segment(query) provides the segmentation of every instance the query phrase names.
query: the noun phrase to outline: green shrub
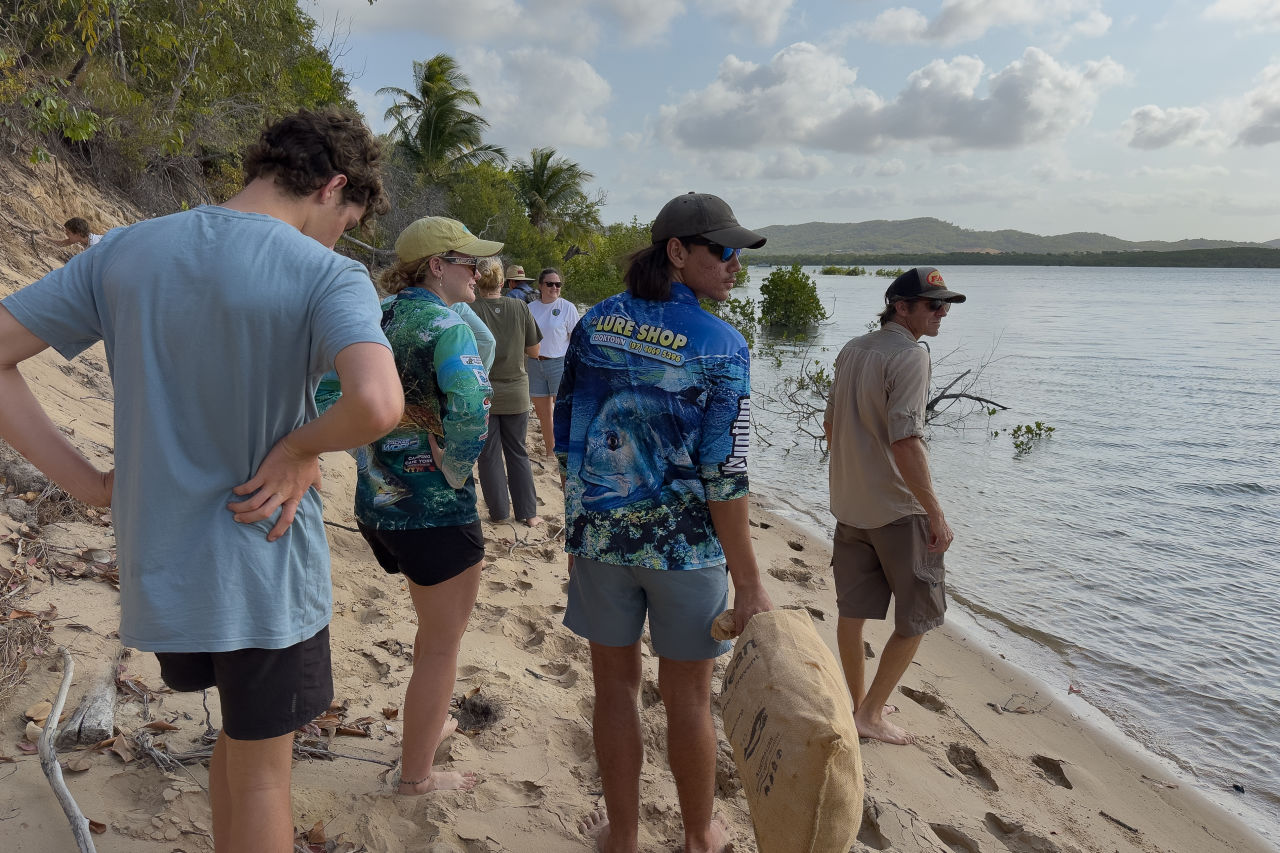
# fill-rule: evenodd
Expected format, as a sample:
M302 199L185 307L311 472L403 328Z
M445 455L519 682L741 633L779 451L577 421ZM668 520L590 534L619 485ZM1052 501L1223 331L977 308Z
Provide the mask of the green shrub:
M791 267L774 269L766 278L761 287L763 301L760 312L760 324L789 332L805 330L828 318L817 292L816 285L812 278L804 272L798 263Z

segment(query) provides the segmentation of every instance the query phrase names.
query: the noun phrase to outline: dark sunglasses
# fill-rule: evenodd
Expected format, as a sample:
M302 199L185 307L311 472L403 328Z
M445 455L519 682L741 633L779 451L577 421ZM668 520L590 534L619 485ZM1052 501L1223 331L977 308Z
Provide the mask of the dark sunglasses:
M555 282L551 281L545 281L540 284L548 287L557 288L562 288L563 283L558 281Z
M742 249L729 247L724 246L699 237L689 237L684 241L690 244L706 246L713 256L718 256L721 262L727 262L740 256Z
M948 301L940 299L932 299L918 298L913 301L921 302L925 302L931 312L935 312L945 307L949 310L950 303Z

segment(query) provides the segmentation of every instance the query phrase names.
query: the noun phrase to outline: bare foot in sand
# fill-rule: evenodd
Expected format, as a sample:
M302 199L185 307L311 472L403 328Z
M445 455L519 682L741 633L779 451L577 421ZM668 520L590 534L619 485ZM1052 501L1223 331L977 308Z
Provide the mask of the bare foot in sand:
M915 742L915 736L895 724L887 722L880 716L871 720L864 719L860 714L855 713L854 720L859 736L897 745L907 745Z
M447 715L443 724L439 740L437 746L445 740L458 729L458 720L451 715Z
M423 795L434 791L451 790L469 790L475 787L479 780L474 772L439 771L433 768L429 776L423 779L415 780L400 780L397 793L401 795Z
M535 528L543 523L543 520L537 515L522 520L522 523L531 528Z
M883 707L882 714L883 716L887 716L891 714L898 713L900 709L895 705L886 703Z
M608 842L609 828L608 818L604 809L598 809L589 814L579 822L578 828L581 833L594 842L594 849L600 853L605 853L605 846Z
M685 853L732 853L734 846L727 826L719 816L713 818L708 833L706 846L695 845L693 841L686 839Z

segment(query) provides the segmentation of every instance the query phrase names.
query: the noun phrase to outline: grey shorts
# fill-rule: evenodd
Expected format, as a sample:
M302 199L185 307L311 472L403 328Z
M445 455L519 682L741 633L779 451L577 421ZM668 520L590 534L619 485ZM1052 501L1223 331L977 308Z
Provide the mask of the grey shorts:
M529 378L530 396L535 397L555 397L562 377L564 366L564 356L556 358L526 358L526 365Z
M579 556L575 558L568 586L568 605L562 622L573 632L598 645L617 647L630 646L641 638L647 612L651 640L658 656L672 660L691 661L712 659L731 650L732 644L711 639L710 631L713 620L728 607L728 574L725 566L684 570L663 570L608 564Z
M833 545L832 562L839 615L844 618L865 619L885 619L891 598L895 600L895 630L903 636L920 635L943 624L945 609L945 570L942 553L928 551L928 521L925 515L909 515L879 528L863 529L837 523Z

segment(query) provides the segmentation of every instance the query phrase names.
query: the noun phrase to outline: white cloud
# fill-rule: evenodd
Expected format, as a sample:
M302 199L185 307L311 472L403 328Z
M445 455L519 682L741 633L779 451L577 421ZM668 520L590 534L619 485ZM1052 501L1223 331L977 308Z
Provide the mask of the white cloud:
M1162 181L1190 182L1229 177L1231 172L1224 166L1214 166L1199 164L1195 164L1187 166L1166 168L1142 167L1130 173L1135 177L1152 178Z
M1216 0L1205 10L1204 15L1207 19L1240 22L1250 29L1257 30L1270 30L1280 28L1280 0Z
M702 25L711 26L717 20L726 20L734 30L748 35L760 44L772 44L777 40L782 26L786 21L795 0L698 0L699 7L705 12L710 20Z
M1248 146L1262 146L1280 141L1280 62L1266 67L1260 76L1259 85L1245 95L1241 128L1237 137L1237 143Z
M726 180L809 180L830 172L833 167L828 158L818 155L805 153L794 147L787 147L768 154L759 154L736 150L721 151L695 155L694 163L718 178Z
M385 121L383 117L386 111L394 102L394 98L387 96L380 96L354 83L350 88L352 98L355 102L358 109L365 119L367 125L376 133L386 133L394 126L393 122Z
M1129 118L1121 126L1128 139L1127 143L1130 147L1148 150L1154 150L1178 144L1191 144L1205 140L1202 130L1209 117L1207 110L1200 108L1174 108L1164 109L1154 105L1145 105L1132 111Z
M1104 34L1110 27L1111 19L1101 12L1101 0L944 0L937 16L931 20L913 7L899 7L886 10L871 21L856 25L853 31L871 40L890 43L906 41L957 44L982 38L991 28L1020 26L1028 30L1042 25L1065 28L1064 36L1070 34L1094 37Z
M906 169L906 165L902 160L894 158L879 164L875 170L876 175L882 177L892 177L902 174Z
M602 113L612 95L611 87L586 60L541 48L522 48L501 53L470 48L463 52L463 67L474 69L472 84L484 105L483 114L492 126L487 138L507 146L510 157L523 156L533 146L563 147L568 146L601 147L609 142L607 122Z
M988 77L977 57L960 56L949 61L935 60L909 76L906 86L894 100L886 102L871 90L856 85L856 72L840 59L804 42L784 48L763 66L730 57L721 65L717 78L705 88L661 108L656 125L658 139L687 148L750 149L786 145L850 152L870 152L894 142L926 142L940 149L1005 149L1054 140L1088 121L1101 91L1122 81L1124 69L1109 58L1075 67L1064 66L1039 49L1027 48L1022 57ZM978 92L985 82L986 94Z
M598 0L601 6L611 11L617 17L625 39L631 43L649 43L666 33L674 19L685 12L686 4L681 0Z

